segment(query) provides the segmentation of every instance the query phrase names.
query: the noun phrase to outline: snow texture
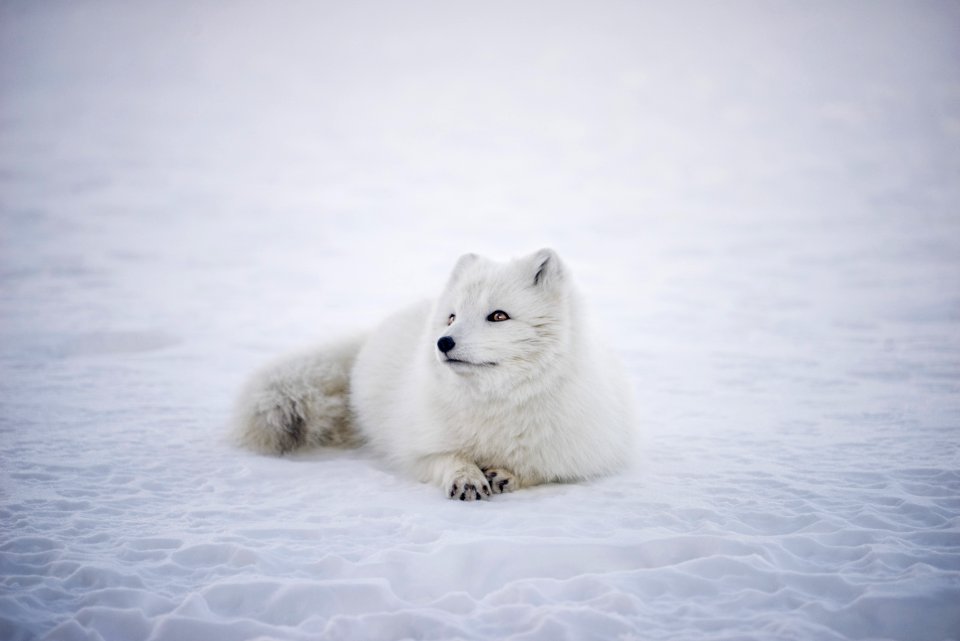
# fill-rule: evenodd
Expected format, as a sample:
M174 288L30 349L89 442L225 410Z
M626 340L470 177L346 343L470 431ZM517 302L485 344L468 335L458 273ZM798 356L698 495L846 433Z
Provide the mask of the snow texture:
M896 639L928 641L960 638L960 11L956 2L569 3L565 2L34 2L10 0L0 10L0 639L105 639ZM517 255L555 246L587 293L592 312L629 367L641 412L645 455L628 473L596 482L538 487L474 504L446 500L437 489L398 477L362 449L270 458L236 450L224 438L233 399L249 372L282 352L373 325L392 309L439 290L458 254Z

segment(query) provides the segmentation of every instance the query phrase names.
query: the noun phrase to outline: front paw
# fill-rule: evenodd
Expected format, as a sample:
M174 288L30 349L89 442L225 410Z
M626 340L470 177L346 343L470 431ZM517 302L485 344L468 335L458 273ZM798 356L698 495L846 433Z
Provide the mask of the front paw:
M511 472L502 468L483 468L483 472L488 483L493 492L499 494L513 491L519 487L519 483L517 477Z
M458 499L462 501L467 501L482 500L491 496L491 490L483 475L478 468L474 468L474 470L462 469L457 472L454 477L447 485L447 496L451 499Z

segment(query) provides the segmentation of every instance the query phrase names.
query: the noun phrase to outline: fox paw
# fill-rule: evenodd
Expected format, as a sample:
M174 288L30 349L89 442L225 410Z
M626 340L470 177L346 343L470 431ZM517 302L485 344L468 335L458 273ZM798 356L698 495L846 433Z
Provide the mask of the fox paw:
M483 468L482 470L491 489L495 493L500 494L513 491L518 488L519 484L515 475L511 472L502 468Z
M459 471L448 485L447 490L447 496L451 499L458 499L462 501L467 501L482 500L491 496L491 490L483 475L470 470L463 469Z

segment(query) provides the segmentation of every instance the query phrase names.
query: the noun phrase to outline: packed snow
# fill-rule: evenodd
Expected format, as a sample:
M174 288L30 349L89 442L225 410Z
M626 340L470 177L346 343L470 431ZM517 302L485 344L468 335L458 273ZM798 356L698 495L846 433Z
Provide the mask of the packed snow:
M7 640L376 639L959 639L960 630L960 7L951 2L410 3L124 2L119 1L0 3L0 638ZM393 309L438 292L459 253L516 256L545 246L558 250L585 293L591 314L630 370L640 412L643 450L631 471L590 483L534 487L478 503L450 502L439 489L400 477L363 449L262 457L235 448L227 438L232 403L248 373L283 352L373 326Z

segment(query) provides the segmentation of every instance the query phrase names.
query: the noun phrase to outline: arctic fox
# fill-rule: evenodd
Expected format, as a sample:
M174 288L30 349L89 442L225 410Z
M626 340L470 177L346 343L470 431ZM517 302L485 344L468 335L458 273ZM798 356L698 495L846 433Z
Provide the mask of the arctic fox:
M238 404L236 434L242 444L261 452L279 454L304 446L367 444L393 466L422 481L438 484L449 498L471 501L545 482L582 480L613 473L627 463L633 448L634 421L629 383L615 359L585 325L583 306L566 269L553 249L543 249L529 256L501 264L469 253L458 260L440 297L396 313L366 337L347 340L287 358L260 372L250 381Z

